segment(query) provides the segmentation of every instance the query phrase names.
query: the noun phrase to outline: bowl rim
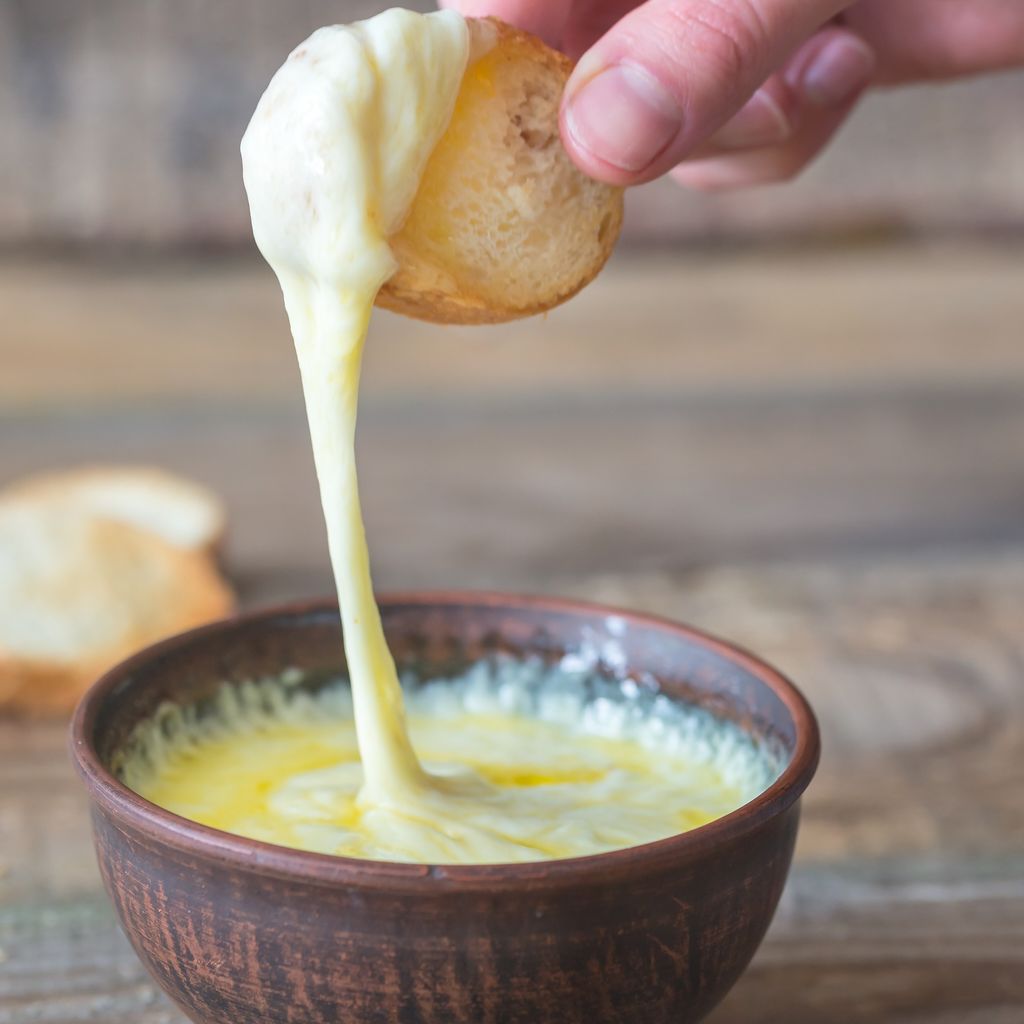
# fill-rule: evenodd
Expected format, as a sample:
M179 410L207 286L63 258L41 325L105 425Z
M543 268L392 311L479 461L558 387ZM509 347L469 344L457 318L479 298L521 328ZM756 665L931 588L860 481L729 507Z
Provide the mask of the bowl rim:
M702 826L645 844L584 856L543 861L490 864L417 864L364 859L305 851L236 835L184 818L145 799L116 778L103 763L92 741L99 710L124 679L152 660L165 657L201 638L265 619L300 618L337 611L337 600L327 598L290 602L235 614L169 637L143 649L109 669L81 696L69 727L71 757L93 800L118 827L122 821L153 843L228 863L251 873L352 888L385 888L392 891L483 890L605 883L616 874L640 875L700 858L714 848L733 841L787 810L803 793L815 773L820 756L820 736L816 717L804 695L786 676L744 648L696 628L656 615L578 599L495 591L453 590L388 591L377 595L378 605L418 605L422 606L471 605L615 616L636 624L666 630L723 657L752 674L782 701L793 721L796 741L790 761L771 785L738 808Z

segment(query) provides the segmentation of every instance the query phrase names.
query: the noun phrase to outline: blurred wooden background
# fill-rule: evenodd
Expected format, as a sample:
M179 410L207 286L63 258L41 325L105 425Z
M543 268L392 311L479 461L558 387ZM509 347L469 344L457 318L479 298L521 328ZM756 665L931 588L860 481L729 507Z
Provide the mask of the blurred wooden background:
M572 593L680 617L750 645L793 675L818 708L825 740L822 768L809 794L796 866L778 918L751 970L712 1019L718 1024L1017 1024L1024 1019L1024 160L1024 73L871 97L823 160L795 185L711 198L656 184L629 195L626 244L594 285L553 314L498 328L447 330L379 315L368 346L359 436L361 480L377 583L383 588L454 585ZM299 387L278 288L251 245L236 146L261 89L290 48L318 25L370 15L378 6L362 0L0 0L0 485L28 472L85 461L150 461L209 482L229 503L228 568L245 606L327 592L331 584ZM64 723L0 722L0 1024L182 1024L120 937L94 869L83 794L66 760Z
M248 244L249 229L239 173L238 140L267 79L293 46L319 25L370 15L382 5L364 0L2 0L0 14L0 244L98 242L158 246L192 244ZM631 194L626 237L639 241L831 232L899 233L956 229L1008 230L1024 227L1024 132L1017 130L1024 107L1024 74L1009 74L966 83L871 96L825 159L809 173L798 191L777 188L728 197L691 197L669 184L655 184Z

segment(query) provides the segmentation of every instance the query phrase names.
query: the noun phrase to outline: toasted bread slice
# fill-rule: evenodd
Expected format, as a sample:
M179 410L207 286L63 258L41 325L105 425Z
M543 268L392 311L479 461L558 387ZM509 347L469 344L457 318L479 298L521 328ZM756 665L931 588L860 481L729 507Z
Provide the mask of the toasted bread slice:
M572 66L570 60L534 37L492 19L470 20L472 54L449 126L429 159L419 189L403 228L389 241L400 267L376 297L379 306L420 319L450 323L490 323L518 318L547 310L571 297L595 277L608 259L619 233L623 212L622 190L590 179L574 166L561 144L558 122L559 103Z
M141 646L230 612L234 598L206 553L178 548L153 533L122 522L101 518L73 505L25 498L5 500L0 506L0 709L46 713L69 709L88 685L107 668Z
M226 512L218 497L202 486L159 469L142 466L89 466L30 477L6 489L0 497L52 501L93 513L104 518L125 522L157 534L169 543L181 548L214 553L222 540L226 525Z

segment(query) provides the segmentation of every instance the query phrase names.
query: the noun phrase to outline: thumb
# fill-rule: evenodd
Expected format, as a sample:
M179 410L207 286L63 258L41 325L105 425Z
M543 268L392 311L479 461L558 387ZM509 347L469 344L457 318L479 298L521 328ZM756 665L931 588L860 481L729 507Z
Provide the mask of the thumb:
M586 174L614 184L629 185L648 181L668 171L721 127L806 38L846 6L850 0L649 0L625 16L582 57L567 86L562 109L562 137L569 154Z

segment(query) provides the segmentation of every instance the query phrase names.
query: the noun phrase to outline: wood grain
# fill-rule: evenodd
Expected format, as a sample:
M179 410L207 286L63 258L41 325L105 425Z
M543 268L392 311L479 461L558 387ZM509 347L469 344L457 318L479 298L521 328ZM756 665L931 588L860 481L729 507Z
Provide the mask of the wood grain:
M606 577L583 581L548 581L548 587L688 617L757 647L791 672L811 695L825 730L825 758L808 796L797 863L778 918L754 966L714 1017L717 1024L784 1021L912 1022L1013 1021L1024 1005L1024 811L1019 800L1024 760L1024 695L1019 681L1024 649L1020 628L1024 554L884 560L848 565L736 565L674 577ZM35 1020L120 1024L179 1020L147 983L96 889L84 802L63 755L63 727L54 724L5 724L0 727L0 842L8 869L0 884L0 944L8 957L0 969L0 1023ZM912 665L948 666L928 679L935 698L925 709L940 718L946 703L980 703L982 724L965 731L957 720L919 730L894 695L883 710L850 715L852 687L870 680L860 699L876 705L883 686L897 691ZM880 751L875 725L886 719L890 735Z
M684 567L729 558L1024 538L1019 460L1024 444L1024 292L1019 286L1020 248L893 249L735 257L622 259L564 310L505 328L444 330L383 316L369 344L360 426L361 478L379 583L383 587L439 584L526 587L541 574ZM103 459L156 461L206 481L225 495L233 515L228 557L254 600L282 599L329 589L320 519L295 367L276 284L269 272L250 264L84 266L65 263L0 267L0 301L8 312L0 337L0 482L44 466Z
M597 405L626 398L666 402L792 395L796 390L821 396L904 391L943 393L971 386L1016 388L1024 378L1024 347L1020 343L1024 299L1019 277L1024 245L959 244L770 251L740 248L699 254L620 252L592 286L547 316L492 327L443 328L378 312L370 335L363 384L364 408L383 400L416 405L513 400L570 397ZM205 403L236 407L269 403L298 410L298 379L278 285L269 269L256 260L159 261L42 261L0 260L1 353L0 412L131 408Z
M269 76L298 42L318 26L368 16L384 6L364 0L313 0L290 4L272 0L39 0L4 0L0 12L0 245L24 243L135 245L248 245L250 234L239 169L238 142ZM1004 231L1024 227L1024 134L1015 129L1024 96L1024 72L935 87L872 94L823 159L796 185L714 197L685 192L664 181L632 192L628 202L626 236L649 240L843 231L893 233L956 229Z
M809 794L794 874L775 925L754 966L711 1020L718 1024L1015 1024L1024 1017L1024 505L1020 250L1013 248L912 249L622 262L564 311L487 335L435 332L396 320L380 325L371 345L360 447L371 544L381 586L478 585L570 593L685 618L756 649L791 674L811 696L824 726L825 759ZM0 482L39 467L99 458L152 460L206 479L230 499L230 564L246 605L327 591L328 573L296 378L273 279L250 264L0 266ZM181 1024L128 950L98 889L82 795L66 761L63 723L0 722L0 1024Z

